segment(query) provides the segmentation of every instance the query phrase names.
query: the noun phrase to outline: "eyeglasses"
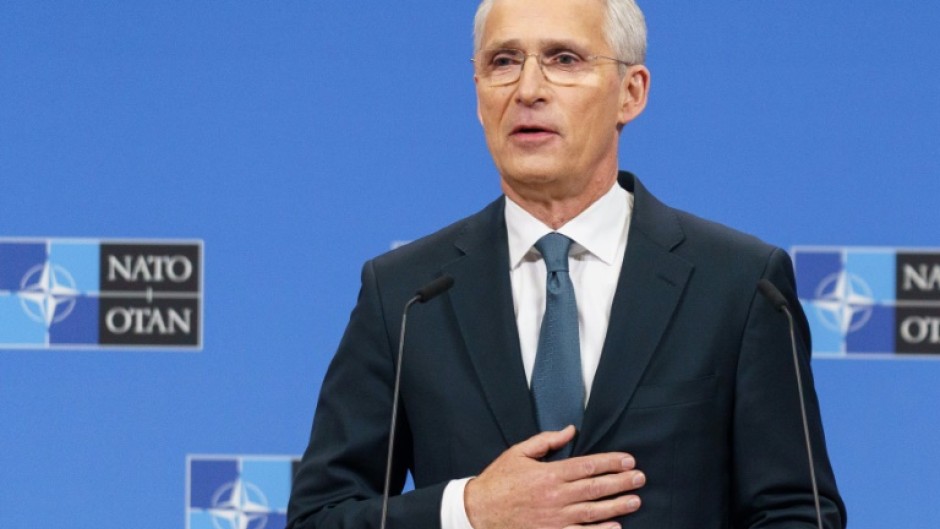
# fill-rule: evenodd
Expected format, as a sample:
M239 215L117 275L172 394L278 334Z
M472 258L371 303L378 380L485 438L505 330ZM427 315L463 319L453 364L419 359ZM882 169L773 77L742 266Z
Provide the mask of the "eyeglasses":
M479 75L489 86L503 86L513 84L519 80L528 57L535 57L542 73L548 82L563 86L572 86L581 83L587 75L591 73L598 60L606 60L627 66L632 64L615 58L598 55L582 56L570 50L556 50L539 53L528 53L518 49L493 49L479 51L472 60Z

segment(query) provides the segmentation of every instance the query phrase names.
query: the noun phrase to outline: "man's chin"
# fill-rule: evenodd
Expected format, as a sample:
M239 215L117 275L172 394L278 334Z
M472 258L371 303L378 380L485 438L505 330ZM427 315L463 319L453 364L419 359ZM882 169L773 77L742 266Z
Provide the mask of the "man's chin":
M556 156L552 155L538 154L540 155L514 155L509 163L499 165L500 173L507 179L522 182L530 182L534 184L550 182L562 177L565 173L565 167Z
M515 165L500 172L504 189L508 186L514 193L528 195L534 192L546 191L567 179L557 165L551 164L529 164L522 166Z

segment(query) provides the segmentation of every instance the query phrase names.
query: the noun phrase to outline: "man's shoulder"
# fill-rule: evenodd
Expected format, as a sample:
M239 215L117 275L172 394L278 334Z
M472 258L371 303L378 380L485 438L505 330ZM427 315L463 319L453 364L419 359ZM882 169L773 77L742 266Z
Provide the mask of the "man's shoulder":
M726 252L741 255L765 256L778 248L766 242L754 235L712 220L706 219L685 211L672 208L686 236L686 243L691 247L697 249L713 249L708 253L719 252Z
M409 242L374 258L373 263L377 268L397 270L402 268L415 269L438 268L462 255L464 251L463 245L475 244L482 239L493 239L497 235L496 230L502 223L503 198L499 197L481 210L457 221L432 233Z
M648 191L639 180L627 172L625 181L635 195L635 219L638 231L644 232L659 244L665 246L681 255L707 257L734 255L739 257L750 256L765 258L777 248L753 235L723 224L665 204Z
M713 281L727 280L741 287L749 285L753 286L758 279L765 276L769 270L781 267L787 276L792 276L792 262L786 252L778 246L766 242L754 235L735 229L714 221L705 219L681 210L674 210L685 234L685 240L674 251L693 266L701 276ZM745 287L746 293L751 291Z

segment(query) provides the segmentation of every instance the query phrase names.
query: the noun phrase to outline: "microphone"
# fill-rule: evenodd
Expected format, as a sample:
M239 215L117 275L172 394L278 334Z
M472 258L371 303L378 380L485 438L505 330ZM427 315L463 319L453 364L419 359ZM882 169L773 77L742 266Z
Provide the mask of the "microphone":
M454 283L454 279L448 275L442 275L416 291L415 297L417 302L424 303L436 297L451 288ZM414 302L409 300L409 304L406 306L406 310Z
M817 529L822 529L822 524L820 500L816 478L815 468L809 433L809 429L806 408L803 395L803 387L799 364L796 344L794 319L790 310L788 301L775 285L764 277L758 281L757 286L760 291L777 310L784 313L788 320L791 346L800 404L803 430L805 440L817 520Z
M390 483L394 450L394 441L397 424L398 406L402 368L403 353L407 316L409 310L414 303L425 303L450 289L454 283L454 279L447 275L442 275L417 290L414 296L405 305L403 309L396 369L393 394L393 403L391 415L389 439L382 502L380 529L385 529L387 520L388 505L390 489Z

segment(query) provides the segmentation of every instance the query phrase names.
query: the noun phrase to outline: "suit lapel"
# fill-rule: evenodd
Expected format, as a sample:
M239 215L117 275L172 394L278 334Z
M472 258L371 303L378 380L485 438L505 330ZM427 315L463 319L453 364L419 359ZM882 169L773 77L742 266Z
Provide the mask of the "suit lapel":
M621 173L621 185L634 192L634 206L623 265L613 303L608 330L581 431L574 450L575 454L587 453L606 434L626 408L675 310L692 270L692 264L670 252L683 240L684 236L674 213L658 201L629 173Z
M508 245L503 206L504 202L501 198L472 219L454 243L464 255L443 267L442 271L455 279L454 287L448 294L473 366L491 410L508 446L530 437L538 431L522 362L514 311L509 271Z

